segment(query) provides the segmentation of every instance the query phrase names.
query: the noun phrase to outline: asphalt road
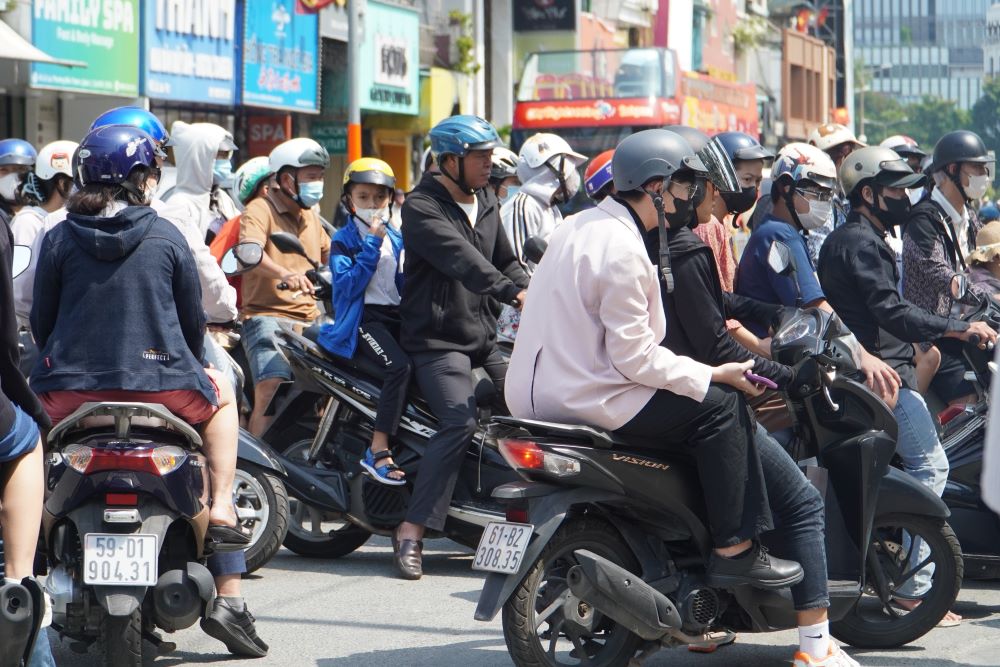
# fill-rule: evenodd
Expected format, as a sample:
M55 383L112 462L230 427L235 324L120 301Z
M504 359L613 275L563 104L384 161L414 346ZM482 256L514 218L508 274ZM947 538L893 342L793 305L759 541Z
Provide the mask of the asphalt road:
M179 645L175 652L149 662L164 667L220 662L226 665L345 667L500 667L512 664L505 649L500 621L482 624L472 619L480 588L480 578L470 570L470 550L445 540L429 542L424 561L425 577L416 583L393 578L388 540L375 539L350 557L331 561L305 559L283 549L267 567L245 582L245 593L258 623L259 634L272 646L269 656L260 660L231 659L222 645L201 633L197 626L168 637ZM913 645L894 651L850 651L862 665L892 667L935 667L1000 665L1000 582L989 584L970 582L962 592L956 610L967 618L960 627L935 629ZM795 649L795 631L759 635L741 635L735 644L708 656L677 649L662 651L643 663L648 667L788 666ZM58 665L100 665L94 655L78 656L55 638L51 639Z

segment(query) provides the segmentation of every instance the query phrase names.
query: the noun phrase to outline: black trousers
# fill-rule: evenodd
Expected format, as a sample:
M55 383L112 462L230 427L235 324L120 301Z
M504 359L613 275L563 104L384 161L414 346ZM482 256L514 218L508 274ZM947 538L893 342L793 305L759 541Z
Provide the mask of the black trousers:
M938 370L931 382L930 389L937 394L940 399L946 402L975 393L975 389L972 383L964 379L966 372L972 370L967 364L963 355L964 342L957 339L947 338L937 339L935 343L941 353L941 362Z
M688 455L694 458L704 493L709 525L716 547L720 548L734 545L772 529L773 525L760 455L754 443L754 425L747 404L740 392L728 386L712 384L704 400L700 402L665 390L658 390L643 409L617 432L657 440L667 450Z
M477 428L477 411L472 374L473 367L480 366L489 374L501 396L507 366L506 361L495 347L487 355L474 359L460 352L434 352L416 353L412 355L416 378L421 391L438 421L438 430L428 441L425 454L418 469L406 517L406 521L435 530L443 528L462 462Z
M382 380L375 422L375 430L392 435L396 434L402 414L406 405L406 394L412 374L412 364L408 355L398 343L400 322L398 308L387 306L367 305L364 310L359 328L356 351L352 361L357 367Z

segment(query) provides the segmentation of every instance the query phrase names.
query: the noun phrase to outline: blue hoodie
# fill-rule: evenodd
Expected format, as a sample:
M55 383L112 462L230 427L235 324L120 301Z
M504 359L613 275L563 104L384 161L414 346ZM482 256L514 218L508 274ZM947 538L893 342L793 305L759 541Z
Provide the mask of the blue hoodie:
M89 391L112 390L143 391L196 390L212 403L217 404L215 391L201 364L205 320L197 271L189 248L181 232L149 207L130 207L109 218L72 215L46 235L41 248L34 287L31 326L41 352L31 375L31 388L37 393L64 390Z

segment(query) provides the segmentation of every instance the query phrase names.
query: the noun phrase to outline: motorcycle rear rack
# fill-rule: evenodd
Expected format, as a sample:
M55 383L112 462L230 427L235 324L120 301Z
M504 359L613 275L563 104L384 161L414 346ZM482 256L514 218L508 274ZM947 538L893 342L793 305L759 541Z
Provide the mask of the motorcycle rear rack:
M97 425L82 424L85 419L99 417L112 417L116 438L123 440L129 439L132 426L166 426L184 436L195 447L202 447L202 439L193 427L172 413L163 404L134 402L89 402L82 405L50 430L47 439L49 445L59 445L68 433L79 429ZM152 422L159 419L161 423ZM103 421L100 425L108 423Z

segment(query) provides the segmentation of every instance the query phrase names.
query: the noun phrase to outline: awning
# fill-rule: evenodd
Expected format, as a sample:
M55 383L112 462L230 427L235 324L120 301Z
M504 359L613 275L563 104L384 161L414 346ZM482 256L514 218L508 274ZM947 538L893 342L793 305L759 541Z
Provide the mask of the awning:
M26 40L5 22L0 21L0 44L6 45L0 51L0 59L5 59L54 64L69 67L87 67L87 63L82 61L63 60L54 58L45 53Z

